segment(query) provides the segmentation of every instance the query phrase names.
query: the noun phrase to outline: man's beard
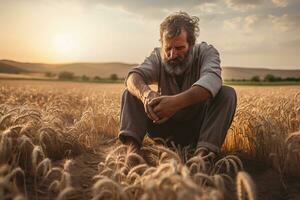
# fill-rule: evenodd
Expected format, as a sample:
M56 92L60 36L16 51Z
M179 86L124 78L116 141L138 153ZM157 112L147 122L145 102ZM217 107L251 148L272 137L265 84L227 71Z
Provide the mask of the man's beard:
M184 74L189 67L191 66L193 58L192 57L192 48L188 50L188 51L184 58L178 57L174 59L171 59L167 60L163 54L162 57L162 63L164 68L167 73L173 76L176 76Z

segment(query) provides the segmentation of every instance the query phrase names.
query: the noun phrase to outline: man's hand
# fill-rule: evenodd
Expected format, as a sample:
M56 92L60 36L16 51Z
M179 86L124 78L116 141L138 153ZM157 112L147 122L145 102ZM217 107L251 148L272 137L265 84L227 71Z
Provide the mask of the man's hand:
M159 97L159 94L151 90L151 89L145 82L141 76L137 73L132 73L127 80L127 87L130 93L137 97L144 103L145 111L150 119L151 119L156 123L162 123L164 122L174 115L177 111L181 109L197 103L203 102L207 100L212 97L212 94L206 89L200 86L194 86L187 90L178 94L171 96L165 96Z
M157 92L150 90L149 90L143 94L142 101L143 102L145 111L148 117L154 122L158 121L159 120L159 116L157 116L157 115L153 110L152 106L150 104L151 101L156 98L160 96L159 95Z
M177 111L181 109L180 104L180 103L176 97L177 96L162 96L155 98L149 103L150 107L152 107L154 112L159 118L159 120L157 120L154 122L160 124L163 123L173 116Z
M127 79L127 83L126 81L127 88L131 94L132 94L142 101L146 113L151 120L155 121L159 120L158 116L154 113L152 108L149 104L149 103L152 99L157 97L160 96L158 93L152 90L151 89L145 82L142 77L142 76L137 73L131 73Z

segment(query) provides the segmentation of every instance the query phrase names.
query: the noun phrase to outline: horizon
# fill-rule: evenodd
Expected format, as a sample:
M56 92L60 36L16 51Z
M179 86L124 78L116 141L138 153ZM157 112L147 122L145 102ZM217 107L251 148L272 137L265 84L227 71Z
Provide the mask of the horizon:
M214 0L209 2L205 0L180 2L166 1L162 2L156 1L151 2L134 0L129 2L97 0L90 1L80 0L40 0L30 0L26 1L14 0L2 0L0 7L0 25L2 29L0 33L0 56L4 59L27 63L67 64L74 63L115 63L138 64L142 62L146 56L149 56L152 50L159 45L159 25L164 18L175 11L186 11L191 15L199 17L200 37L196 38L198 42L205 41L215 46L220 53L222 67L227 66L247 68L283 69L300 69L300 60L298 54L300 50L300 2L296 0Z
M37 64L56 65L62 65L79 64L83 63L92 64L112 64L112 63L128 65L138 65L138 63L128 63L119 61L97 62L82 61L74 62L66 62L56 63L38 62L26 62L13 60L7 59L0 59L0 62L3 61L20 63L25 64ZM294 66L292 67L286 66L283 68L272 68L272 66L265 66L257 67L243 66L225 65L221 65L222 68L234 68L253 69L257 69L276 70L300 70L300 66Z

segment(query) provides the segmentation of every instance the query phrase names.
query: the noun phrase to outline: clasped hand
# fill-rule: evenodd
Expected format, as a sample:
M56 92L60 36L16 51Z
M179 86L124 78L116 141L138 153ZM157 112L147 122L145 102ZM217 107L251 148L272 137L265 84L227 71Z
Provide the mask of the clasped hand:
M160 124L165 122L175 114L179 109L179 105L175 96L159 96L159 94L153 91L150 91L144 101L143 100L145 111L149 118L155 123Z

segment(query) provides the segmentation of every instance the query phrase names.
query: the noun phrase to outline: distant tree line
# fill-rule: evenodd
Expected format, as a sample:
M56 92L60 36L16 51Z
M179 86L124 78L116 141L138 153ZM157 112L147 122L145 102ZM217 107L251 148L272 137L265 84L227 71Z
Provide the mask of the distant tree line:
M78 76L77 76L72 72L67 71L63 71L56 74L52 72L47 72L46 71L45 76L51 78L57 77L60 80L67 80L82 81L89 82L87 81L94 82L102 82L111 81L115 82L116 81L121 81L125 79L123 78L118 77L118 75L114 73L109 76L109 78L103 78L99 76L90 77L86 75Z
M277 76L275 76L271 74L269 74L265 75L262 79L260 76L256 75L249 79L232 79L229 81L243 81L260 82L290 82L288 81L295 82L300 82L300 77L290 77L284 78Z
M78 76L76 76L73 72L63 71L56 74L52 72L46 72L45 75L50 78L52 78L56 77L60 80L69 80L89 82L105 82L110 81L115 82L124 80L124 78L122 78L118 77L118 75L114 73L109 76L109 78L103 78L98 76L90 77L86 75ZM239 81L245 82L249 81L254 82L300 82L300 77L290 77L284 78L270 74L268 74L263 77L261 77L257 75L254 76L249 79L232 79L227 81L236 81L241 82Z

